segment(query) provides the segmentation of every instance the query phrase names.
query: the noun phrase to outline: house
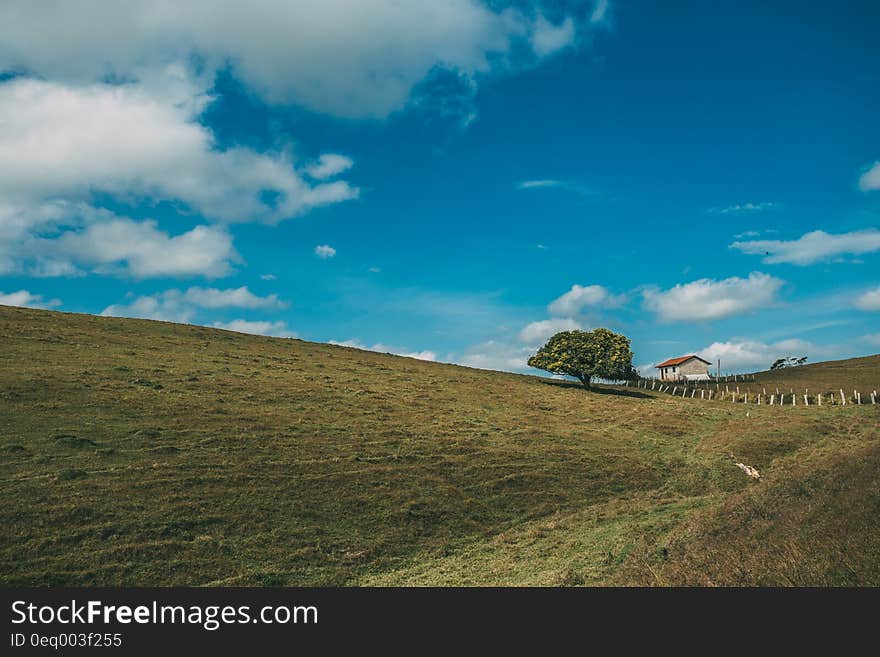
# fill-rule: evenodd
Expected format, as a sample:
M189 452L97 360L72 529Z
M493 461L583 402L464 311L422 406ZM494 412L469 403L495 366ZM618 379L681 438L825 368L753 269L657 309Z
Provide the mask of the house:
M670 359L659 364L655 367L660 370L660 379L666 381L699 380L708 380L710 362L696 355L693 354Z

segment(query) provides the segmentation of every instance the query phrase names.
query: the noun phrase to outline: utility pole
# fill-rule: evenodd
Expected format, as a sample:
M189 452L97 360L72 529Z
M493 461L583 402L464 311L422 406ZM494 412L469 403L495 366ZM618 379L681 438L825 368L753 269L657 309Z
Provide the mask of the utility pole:
M716 375L720 380L720 358L718 358L717 361L717 368Z

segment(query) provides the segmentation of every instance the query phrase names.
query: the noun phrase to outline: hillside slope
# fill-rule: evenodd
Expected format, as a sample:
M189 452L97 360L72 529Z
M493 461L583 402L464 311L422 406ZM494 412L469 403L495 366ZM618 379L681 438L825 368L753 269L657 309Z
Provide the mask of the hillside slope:
M880 467L878 407L810 408L750 407L678 399L630 389L592 392L547 379L476 370L308 342L251 336L194 326L0 307L0 523L0 584L7 585L621 584L791 583L880 584ZM759 483L744 476L734 462L756 466L764 476Z
M759 372L755 376L757 383L751 386L756 390L760 385L778 387L783 390L794 388L798 390L809 389L813 391L837 391L842 388L847 391L857 389L864 394L874 390L880 391L880 354L863 357L832 361L827 361L772 371Z

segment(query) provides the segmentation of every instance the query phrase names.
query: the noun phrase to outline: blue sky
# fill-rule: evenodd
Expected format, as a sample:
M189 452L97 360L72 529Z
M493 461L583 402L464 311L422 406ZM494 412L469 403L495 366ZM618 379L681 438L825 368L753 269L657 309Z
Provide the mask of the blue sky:
M0 303L187 322L324 342L330 341L472 366L524 371L526 356L557 330L605 326L631 336L638 366L695 351L734 372L765 368L778 357L807 355L812 361L880 352L880 14L875 3L774 3L508 2L352 0L229 3L222 12L198 0L176 9L122 0L91 16L76 4L6 3L0 17Z

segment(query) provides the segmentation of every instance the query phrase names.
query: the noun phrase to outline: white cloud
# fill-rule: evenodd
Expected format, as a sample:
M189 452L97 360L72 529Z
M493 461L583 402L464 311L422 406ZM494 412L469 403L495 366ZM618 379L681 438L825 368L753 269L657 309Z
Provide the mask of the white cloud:
M357 190L342 181L313 185L303 181L289 156L282 153L267 155L239 147L218 150L212 132L195 120L211 98L176 68L166 74L176 83L176 92L169 98L158 98L147 84L67 86L56 82L18 78L0 84L0 190L11 205L34 207L47 199L88 200L95 191L134 199L143 198L181 202L210 219L224 221L257 221L274 222L304 213L312 208L357 197Z
M273 281L277 280L277 276L273 274L263 274L259 276L262 280L269 281Z
M587 306L599 306L612 307L620 305L624 301L624 297L610 294L607 289L599 285L582 286L575 284L571 289L549 304L548 309L551 314L567 316L575 315Z
M333 258L336 254L336 249L328 245L319 245L315 247L314 252L319 258L324 259Z
M253 321L242 319L237 319L227 322L217 322L213 323L213 327L240 333L289 338L296 337L296 333L290 331L284 321Z
M58 299L44 300L42 296L33 294L26 290L20 290L15 292L7 293L0 292L0 305L45 309L60 306L62 302Z
M876 161L873 165L866 169L859 179L859 188L863 191L869 191L880 190L880 161Z
M810 361L833 356L838 352L835 347L821 346L797 338L770 343L751 340L735 340L723 342L715 342L696 353L713 364L720 358L722 372L767 370L777 358L793 356L807 356Z
M753 272L746 278L733 277L718 281L709 279L702 279L685 284L680 284L668 290L662 291L648 289L643 292L645 307L658 315L664 321L685 321L718 319L772 305L776 300L776 296L785 281L759 272Z
M454 359L456 363L470 367L482 369L506 371L524 371L528 369L527 360L535 352L532 347L523 346L490 340L472 346L462 355Z
M196 286L187 289L182 298L186 302L201 308L212 309L230 307L253 309L266 309L285 308L288 304L280 300L277 294L271 294L265 297L261 297L251 292L247 286L227 289L205 288Z
M161 294L140 296L125 304L115 304L107 307L99 314L109 317L124 317L156 320L183 323L189 323L196 313L196 309L181 302L178 291L171 291L178 294Z
M582 329L582 324L571 318L555 318L533 322L527 325L520 331L519 337L522 342L532 345L536 345L545 341L557 333L563 331L568 331Z
M353 166L353 161L349 158L345 156L337 154L322 154L318 161L306 167L305 171L311 177L318 180L323 180L337 175L347 170Z
M370 350L385 353L391 353L396 355L428 361L436 361L437 357L436 353L430 350L414 351L403 350L379 343L372 346Z
M109 306L102 311L101 315L108 316L142 318L178 322L191 322L200 309L238 308L249 309L278 309L287 307L287 303L281 300L274 294L264 297L253 294L246 286L236 288L224 289L192 287L184 291L172 289L151 295L138 296L126 304L117 304Z
M713 208L709 211L715 214L739 214L759 212L774 208L777 204L770 202L760 202L756 203L748 202L747 203L737 204L720 208Z
M871 334L862 336L862 340L866 342L871 345L880 347L880 333Z
M573 41L577 30L570 17L561 17L563 35L548 36L546 27L539 26L541 14L472 0L407 0L320 0L225 2L220 8L211 0L191 0L179 3L120 0L100 4L100 15L71 2L0 3L0 70L25 70L39 76L83 83L113 75L127 80L144 69L165 65L169 60L186 61L194 54L209 72L229 66L235 76L271 103L296 103L315 111L355 118L382 118L404 107L414 87L437 67L447 67L472 77L516 70L556 51L564 36ZM536 54L524 63L518 44L537 40ZM601 18L605 10L601 2L592 16Z
M315 184L306 183L287 154L260 154L245 148L217 149L213 134L195 119L211 98L177 66L142 83L73 86L21 77L0 84L0 272L23 272L44 276L72 275L85 270L127 274L141 278L157 276L226 276L237 257L230 234L221 227L199 226L173 236L151 221L135 221L92 206L94 194L106 194L127 202L167 200L199 213L209 220L276 222L319 206L355 198L359 191L343 181Z
M556 189L587 196L595 194L594 190L586 186L561 180L553 179L536 179L523 181L517 184L517 189L521 190L540 189Z
M533 50L538 56L543 57L557 52L573 44L575 40L575 24L571 17L567 17L557 25L550 23L543 15L539 15L535 24L531 40Z
M553 179L538 179L532 180L523 181L518 184L518 189L526 189L559 187L563 184L561 181Z
M590 17L590 23L600 23L604 21L608 15L609 5L609 0L597 0L593 11Z
M344 341L339 341L331 340L327 343L335 345L350 347L358 349L382 353L386 353L428 361L436 361L438 355L434 352L429 350L417 351L410 351L404 348L400 348L378 343L368 346L356 339L351 339Z
M858 297L855 302L855 306L859 309L866 311L880 311L880 287L866 292Z
M199 226L178 235L172 235L158 229L154 221L136 221L125 218L114 218L108 213L95 213L96 220L81 229L64 231L52 238L25 238L19 248L19 256L32 262L29 273L40 276L67 275L77 273L82 267L97 273L127 275L137 278L198 276L215 277L224 276L231 271L231 263L239 259L229 234L223 227Z
M787 263L803 266L822 261L832 260L845 255L854 255L870 253L880 250L880 230L871 228L834 235L820 230L807 233L798 239L789 241L775 240L737 241L730 246L747 254L764 255L763 262L768 264Z

